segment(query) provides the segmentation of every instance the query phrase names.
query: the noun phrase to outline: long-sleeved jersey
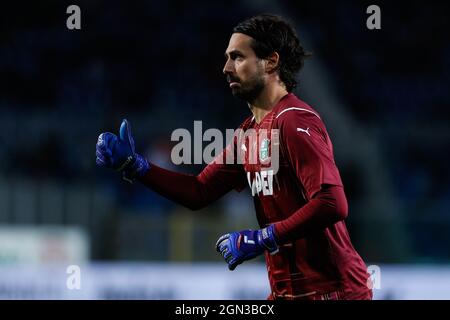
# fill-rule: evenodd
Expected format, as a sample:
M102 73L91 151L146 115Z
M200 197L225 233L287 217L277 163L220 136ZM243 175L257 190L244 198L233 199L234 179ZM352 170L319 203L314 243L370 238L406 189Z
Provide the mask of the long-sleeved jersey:
M272 292L270 298L294 299L341 298L357 299L372 297L368 284L369 278L365 264L352 245L345 223L348 211L343 185L334 159L332 143L320 115L308 105L291 93L283 97L275 107L257 124L253 116L245 120L232 141L215 160L207 166L197 177L175 173L153 166L143 178L142 182L167 197L194 209L208 204L232 189L242 190L248 185L251 189L260 228L275 223L275 232L279 246L279 253L265 256L269 279Z

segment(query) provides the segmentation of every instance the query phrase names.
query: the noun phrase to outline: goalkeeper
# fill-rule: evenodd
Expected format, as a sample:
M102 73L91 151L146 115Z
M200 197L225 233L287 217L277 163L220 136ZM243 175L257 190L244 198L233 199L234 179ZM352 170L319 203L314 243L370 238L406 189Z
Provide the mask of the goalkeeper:
M121 124L118 136L112 133L101 133L96 146L97 165L120 171L125 180L131 181L136 180L162 195L193 210L203 208L233 189L240 191L249 185L254 199L256 213L260 229L229 232L221 236L216 243L217 251L222 255L230 270L234 270L239 264L260 255L265 255L271 290L270 299L372 299L366 266L352 244L344 221L348 213L347 203L341 178L334 160L332 143L320 115L312 108L292 93L296 85L296 75L301 68L306 55L292 26L280 17L269 15L258 15L242 22L234 28L225 54L226 62L223 71L233 95L245 101L252 114L239 127L245 132L250 129L256 132L278 130L279 138L277 142L265 139L254 149L246 138L242 141L236 136L217 158L223 161L213 161L197 176L182 174L166 170L150 163L135 150L130 124L125 119ZM268 163L275 147L279 147L278 170L274 171ZM235 161L231 164L224 160L231 155Z

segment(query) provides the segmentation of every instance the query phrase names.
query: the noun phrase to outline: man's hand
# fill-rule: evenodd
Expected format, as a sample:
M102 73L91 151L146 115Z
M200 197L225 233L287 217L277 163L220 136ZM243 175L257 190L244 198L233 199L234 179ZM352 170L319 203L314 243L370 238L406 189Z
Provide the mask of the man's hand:
M272 254L278 253L278 246L276 242L274 231L274 224L267 227L259 230L245 230L226 234L221 236L216 243L216 250L221 253L228 265L229 270L234 270L236 266L247 260L252 259L261 254L267 249Z
M125 118L120 126L119 137L112 133L108 132L100 134L96 146L96 164L102 167L111 168L122 173L123 179L131 183L135 178L141 176L149 169L149 165L146 159L135 152L134 140L131 133L131 126Z

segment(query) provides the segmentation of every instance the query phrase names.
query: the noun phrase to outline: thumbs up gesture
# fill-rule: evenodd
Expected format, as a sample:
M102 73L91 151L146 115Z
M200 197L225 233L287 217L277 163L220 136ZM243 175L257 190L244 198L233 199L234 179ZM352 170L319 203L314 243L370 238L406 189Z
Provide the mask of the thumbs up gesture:
M119 132L119 136L109 132L101 133L98 138L96 146L96 161L97 165L102 167L111 168L121 173L124 180L131 182L136 178L144 175L147 170L149 170L149 164L145 158L135 152L135 147L134 140L131 133L131 127L128 121L124 119L121 124Z

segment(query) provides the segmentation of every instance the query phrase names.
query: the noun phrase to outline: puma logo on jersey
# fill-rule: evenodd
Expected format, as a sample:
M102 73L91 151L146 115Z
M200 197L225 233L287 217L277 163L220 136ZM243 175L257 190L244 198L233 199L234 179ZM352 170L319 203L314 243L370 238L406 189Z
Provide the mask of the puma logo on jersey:
M310 137L309 128L308 126L307 129L297 128L298 133L299 132L303 132L309 135Z
M252 196L258 195L262 190L263 196L269 195L273 195L273 170L261 170L261 172L254 172L254 177L252 181L251 176L251 172L247 172L247 177L249 185L252 191Z

